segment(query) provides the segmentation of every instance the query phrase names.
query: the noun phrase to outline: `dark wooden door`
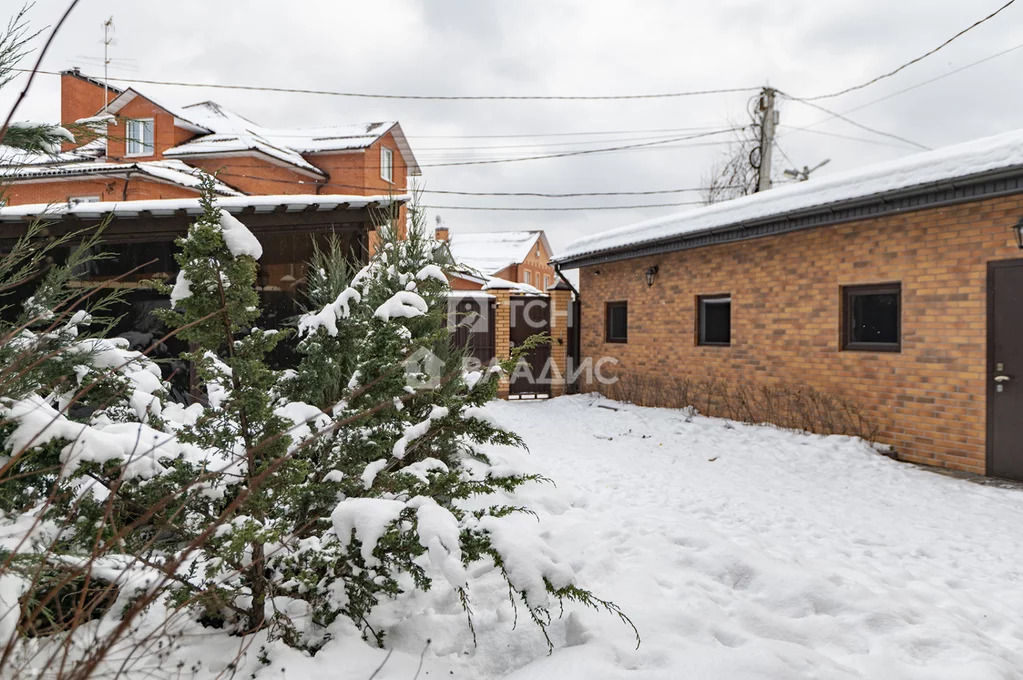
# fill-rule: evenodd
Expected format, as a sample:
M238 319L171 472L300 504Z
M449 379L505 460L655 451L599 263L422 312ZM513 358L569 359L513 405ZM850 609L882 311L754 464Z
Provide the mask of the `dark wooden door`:
M1023 259L989 263L988 382L988 474L1023 481Z
M519 347L535 334L550 332L550 307L548 298L527 296L510 298L509 332L512 349ZM550 395L550 347L546 343L526 351L520 359L515 369L509 377L509 395Z
M489 365L495 356L495 317L494 298L489 296L467 296L452 298L449 305L449 328L451 332L451 340L454 347L464 350L467 358L476 359L480 367Z

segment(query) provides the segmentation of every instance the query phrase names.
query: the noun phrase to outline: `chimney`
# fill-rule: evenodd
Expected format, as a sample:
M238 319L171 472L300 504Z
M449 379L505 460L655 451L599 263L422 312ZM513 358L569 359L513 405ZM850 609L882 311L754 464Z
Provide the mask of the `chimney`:
M443 223L441 218L438 214L436 217L435 240L440 241L448 241L449 232L448 228Z

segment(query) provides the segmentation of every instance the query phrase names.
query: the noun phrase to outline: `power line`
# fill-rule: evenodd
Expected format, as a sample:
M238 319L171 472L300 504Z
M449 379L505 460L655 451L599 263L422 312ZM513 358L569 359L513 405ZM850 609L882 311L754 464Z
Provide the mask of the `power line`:
M688 187L671 189L630 191L550 193L538 192L482 192L447 190L416 189L417 193L445 195L492 197L525 197L554 198L651 195L707 191L707 187ZM296 185L307 185L311 187L330 187L364 191L379 192L379 187L370 187L329 182L322 183L303 181L227 172L219 172L216 177L221 178L229 177L249 179ZM325 194L325 199L331 195Z
M1023 43L953 70L921 82L890 94L852 108L844 112L846 114L854 112L900 95L956 74L986 62L1023 48Z
M743 92L759 89L754 87L722 88L650 94L600 95L419 95L363 93L313 89L187 82L132 78L109 77L109 80L119 82L182 87L198 87L216 89L317 95L377 99L426 100L440 101L495 100L546 101L585 100L589 101L610 100L637 100L667 98L674 98ZM62 75L58 72L38 70L37 73L48 75ZM29 69L11 69L26 73Z
M460 161L443 163L424 164L420 167L441 167L488 164L536 160L559 158L600 153L612 152L656 146L669 143L729 133L742 129L741 127L733 127L715 131L665 139L666 140L618 146L559 153L512 158L485 160Z
M597 135L640 134L689 132L716 129L720 125L706 125L702 126L633 130L585 131L542 133L475 134L463 135L407 135L411 139L489 139L512 138L530 138Z
M434 210L467 210L490 211L528 211L535 212L574 211L625 210L673 207L697 205L704 205L705 201L682 202L613 206L583 206L561 207L509 207L487 206L444 206L420 205L419 208Z
M1013 4L1017 0L1010 0L995 11L960 31L936 47L888 72L875 77L863 83L834 92L800 99L804 101L813 101L831 98L865 88L879 81L892 76L930 56L942 49L963 35L994 17Z
M894 143L881 140L860 137L827 131L810 129L810 126L804 127L789 126L784 124L780 126L793 132L805 132L864 143L887 146L901 149L914 148L901 143ZM813 124L819 124L831 118L819 121Z
M789 99L817 109L854 126L869 132L894 139L906 143L923 150L931 150L931 147L913 141L895 134L882 131L857 122L843 115L808 100L793 97L787 94L781 93L784 96Z

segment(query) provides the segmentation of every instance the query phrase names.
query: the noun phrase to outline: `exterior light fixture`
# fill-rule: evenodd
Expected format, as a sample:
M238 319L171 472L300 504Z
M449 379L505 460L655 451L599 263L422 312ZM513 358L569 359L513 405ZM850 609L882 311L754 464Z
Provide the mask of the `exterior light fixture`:
M1023 218L1021 218L1012 228L1017 242L1018 248L1023 251Z
M656 276L659 270L659 266L655 265L648 268L645 273L645 276L648 287L652 287ZM1021 224L1023 224L1023 220L1021 220Z

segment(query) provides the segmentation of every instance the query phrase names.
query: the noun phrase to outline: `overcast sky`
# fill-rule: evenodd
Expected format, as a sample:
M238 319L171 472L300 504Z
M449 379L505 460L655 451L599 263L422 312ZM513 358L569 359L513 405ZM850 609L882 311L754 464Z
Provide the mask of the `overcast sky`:
M858 84L918 56L1003 4L1005 0L724 0L697 2L682 0L520 0L497 2L485 0L178 0L172 3L132 0L82 0L44 61L44 69L59 70L78 65L88 74L102 75L102 21L113 15L116 31L111 76L392 94L451 95L601 95L660 93L771 85L795 96L813 96ZM304 126L386 120L400 121L422 166L426 190L557 193L664 190L705 186L708 170L727 149L728 136L658 145L642 149L563 158L435 168L445 162L537 155L666 139L747 122L748 93L624 101L410 101L138 86L158 99L179 105L212 99L261 124ZM1023 6L1020 2L917 65L862 90L819 103L864 124L934 148L1023 127ZM776 171L832 159L819 176L913 153L913 148L832 118L801 103L782 100L778 143L788 158L775 152ZM436 209L453 232L543 227L557 250L577 236L681 211L687 207L515 212ZM575 207L694 202L699 192L561 199L424 195L429 206ZM59 78L41 75L17 118L55 121L59 116ZM66 5L65 0L37 0L29 18L37 29L54 23ZM880 102L874 101L1018 46L1022 48ZM17 87L0 93L0 109L5 112ZM16 8L17 0L3 0L8 13ZM485 138L481 135L550 135Z

